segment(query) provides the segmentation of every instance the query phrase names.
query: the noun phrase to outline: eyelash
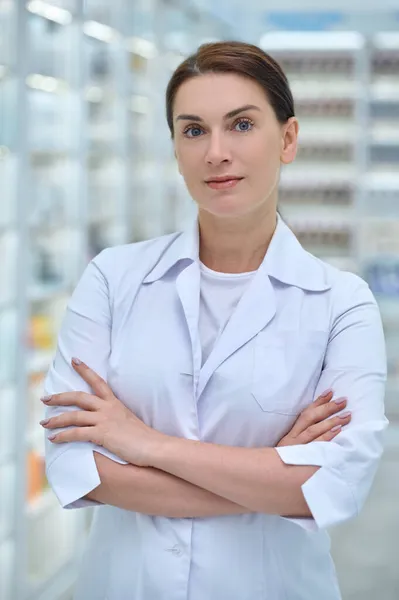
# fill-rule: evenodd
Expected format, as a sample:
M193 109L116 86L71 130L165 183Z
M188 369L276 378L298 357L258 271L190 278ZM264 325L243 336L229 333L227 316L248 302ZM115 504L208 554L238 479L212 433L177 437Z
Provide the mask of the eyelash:
M196 136L191 136L187 135L190 130L195 129L199 129L203 131L202 127L198 125L190 125L184 129L183 134L183 135L189 139L193 139L201 137L200 135ZM254 126L254 123L250 118L246 117L241 117L235 121L233 125L233 129L239 124L243 122L249 123L252 126ZM251 130L246 130L248 131L241 131L241 133L246 133Z

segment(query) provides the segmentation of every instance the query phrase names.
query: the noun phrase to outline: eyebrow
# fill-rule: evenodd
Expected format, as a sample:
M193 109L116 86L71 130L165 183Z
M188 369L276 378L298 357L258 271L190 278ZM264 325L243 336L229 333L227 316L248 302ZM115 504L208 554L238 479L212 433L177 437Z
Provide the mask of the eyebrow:
M248 104L241 107L233 110L224 115L223 119L226 120L232 118L242 112L250 110L255 110L260 111L261 109L257 106ZM176 119L176 121L180 120L184 120L195 121L203 122L203 120L200 116L191 114L180 114Z

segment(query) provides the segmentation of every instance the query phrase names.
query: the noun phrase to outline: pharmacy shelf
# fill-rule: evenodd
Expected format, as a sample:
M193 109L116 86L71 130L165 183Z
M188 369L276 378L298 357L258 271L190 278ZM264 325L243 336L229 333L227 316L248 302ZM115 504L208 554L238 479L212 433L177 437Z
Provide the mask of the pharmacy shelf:
M28 518L37 518L48 512L52 509L58 506L58 501L51 489L47 489L49 490L44 491L40 496L36 498L28 504L26 510L26 514Z
M73 587L77 576L79 565L75 560L62 566L52 578L47 581L45 586L38 586L32 590L29 596L29 600L68 600L72 597Z
M296 162L282 169L280 185L280 204L283 215L299 239L309 250L336 265L345 265L355 271L359 270L357 251L357 205L361 196L361 182L366 170L363 156L356 149L363 130L363 123L360 118L363 106L362 93L366 85L367 71L364 67L367 46L363 35L353 32L293 32L287 35L283 32L269 32L262 37L260 45L277 59L287 74L293 94L300 124L299 149Z

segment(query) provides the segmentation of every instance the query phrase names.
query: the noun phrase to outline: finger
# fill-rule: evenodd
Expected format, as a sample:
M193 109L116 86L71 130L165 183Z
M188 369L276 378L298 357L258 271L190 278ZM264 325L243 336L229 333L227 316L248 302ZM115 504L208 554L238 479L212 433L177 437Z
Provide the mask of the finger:
M61 443L78 442L91 442L97 445L101 445L99 439L98 431L96 427L80 427L69 429L56 434L51 434L48 438L51 442L57 444Z
M69 411L51 418L42 420L40 423L45 429L54 429L75 426L81 427L94 426L97 421L97 414L89 411L80 410L82 411Z
M334 390L330 389L324 392L319 396L316 399L312 404L314 406L319 406L324 404L332 399L333 395L333 391Z
M316 441L330 441L336 437L342 430L343 426L344 425L341 424L334 426L331 430L325 433L315 440ZM348 421L349 422L350 418Z
M338 426L327 432L313 441L330 441L336 437L342 430L342 426Z
M306 408L299 416L295 422L293 426L291 431L294 436L299 435L303 431L311 424L311 420L309 421L304 420L304 414L306 418L306 416L309 412L320 406L324 405L330 401L333 395L333 390L329 389L324 392L324 393L317 397L315 401Z
M347 398L342 397L329 402L322 406L315 407L311 404L302 414L302 423L301 423L303 430L312 424L316 423L321 422L342 410L346 406L347 402Z
M99 397L103 399L113 398L114 397L113 393L111 389L102 377L101 377L94 371L78 358L72 358L71 363L73 367L76 371L90 386L95 394Z
M54 394L48 397L42 398L43 403L47 406L77 406L85 410L92 411L98 410L101 403L101 399L94 395L83 392L66 392L58 394Z
M330 432L337 426L342 426L346 425L350 422L352 414L347 412L339 416L328 419L320 423L314 424L309 427L297 437L299 443L305 444L310 442L315 441L322 436Z
M299 416L293 427L292 431L294 435L298 435L309 428L312 425L321 422L325 420L334 414L342 410L347 405L347 398L339 398L323 405L315 406L314 403L308 406Z

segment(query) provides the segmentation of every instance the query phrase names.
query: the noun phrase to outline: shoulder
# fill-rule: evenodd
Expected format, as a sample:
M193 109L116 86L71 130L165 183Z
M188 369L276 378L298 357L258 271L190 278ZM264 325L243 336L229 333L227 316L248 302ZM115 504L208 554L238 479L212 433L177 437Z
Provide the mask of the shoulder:
M378 308L377 302L367 282L359 275L343 269L340 269L312 255L311 255L314 260L318 262L320 270L323 272L324 280L329 282L330 287L329 293L332 312L337 316L350 309L363 305L373 306Z
M93 258L91 262L100 270L104 277L109 282L120 280L125 275L129 273L140 273L144 277L153 265L180 234L181 232L174 233L143 241L115 246L106 248Z

